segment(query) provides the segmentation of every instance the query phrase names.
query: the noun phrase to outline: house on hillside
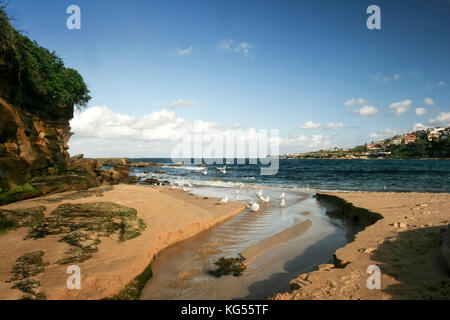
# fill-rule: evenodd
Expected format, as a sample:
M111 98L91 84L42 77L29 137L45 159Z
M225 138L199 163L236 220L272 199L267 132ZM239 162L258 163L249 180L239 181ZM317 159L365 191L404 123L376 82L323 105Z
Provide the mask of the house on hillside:
M415 133L409 133L411 134L407 134L405 138L405 144L413 143L416 142L417 138Z

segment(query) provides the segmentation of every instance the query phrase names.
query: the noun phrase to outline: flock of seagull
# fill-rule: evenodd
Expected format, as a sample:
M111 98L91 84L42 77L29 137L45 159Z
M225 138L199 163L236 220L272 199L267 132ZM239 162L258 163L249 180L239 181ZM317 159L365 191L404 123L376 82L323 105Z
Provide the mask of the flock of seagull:
M263 195L263 190L259 190L256 194L257 198L258 198L259 202L270 202L270 198L269 196L265 197ZM250 209L255 212L259 210L260 208L260 206L258 202L256 201L251 204ZM281 199L280 204L280 206L281 208L285 207L285 192L282 192L279 198Z
M259 202L263 202L268 203L270 202L270 196L264 197L263 194L263 190L259 190L256 194L258 201L254 201L250 206L250 209L254 212L259 211L260 207ZM179 182L175 184L170 182L171 189L181 189L187 192L191 191L192 187L193 187L191 183L186 184ZM281 199L280 204L279 204L281 208L284 208L286 204L285 199L285 192L282 192L279 198ZM224 174L228 171L226 166L222 167L217 167L215 168ZM227 203L229 200L228 196L226 196L220 200L220 203ZM208 171L207 166L202 170L202 174L207 175ZM239 190L235 190L235 196L237 197L239 193ZM161 183L158 185L162 185Z
M265 197L263 195L263 190L259 190L256 194L257 197L259 202L267 202L266 203L270 202L270 198L269 196ZM255 201L250 205L250 209L255 212L259 211L260 207L259 203ZM281 201L280 202L280 207L284 208L286 203L285 200L285 192L282 192L280 196ZM220 200L220 203L227 203L229 200L228 196L226 196ZM240 190L236 190L235 192L236 198L238 195Z

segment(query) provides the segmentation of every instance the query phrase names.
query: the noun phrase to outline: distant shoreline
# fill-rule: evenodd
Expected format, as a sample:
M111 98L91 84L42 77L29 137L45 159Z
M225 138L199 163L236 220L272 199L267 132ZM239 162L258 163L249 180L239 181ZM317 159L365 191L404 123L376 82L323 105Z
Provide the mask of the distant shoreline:
M399 158L394 157L382 158L342 158L322 157L308 157L290 158L280 157L280 159L285 160L450 160L450 158L414 158L416 157L407 158L403 157Z

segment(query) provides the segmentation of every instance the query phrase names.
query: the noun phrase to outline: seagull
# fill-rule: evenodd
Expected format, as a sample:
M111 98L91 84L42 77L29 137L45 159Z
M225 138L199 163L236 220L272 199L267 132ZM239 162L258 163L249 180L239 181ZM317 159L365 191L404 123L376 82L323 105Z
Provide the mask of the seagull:
M261 198L261 201L266 202L270 202L270 198L268 195L267 198L265 198L261 196L260 200Z
M227 196L224 197L224 198L220 200L221 203L225 203L229 201L227 200L229 200Z
M387 190L388 189L385 185L384 188L384 190Z
M285 197L285 192L282 192L281 196L280 194L280 198L284 199Z
M207 175L208 168L204 168L202 171L202 174Z
M251 205L251 210L255 212L259 210L259 204L255 202Z
M224 174L226 174L226 171L227 167L225 166L221 168L220 167L216 167L216 169L220 171Z
M286 199L282 198L280 203L280 207L285 207L285 200Z
M191 188L193 187L191 183L189 182L188 181L187 185L190 189Z
M263 191L261 190L259 190L256 194L259 199L263 198L262 197Z

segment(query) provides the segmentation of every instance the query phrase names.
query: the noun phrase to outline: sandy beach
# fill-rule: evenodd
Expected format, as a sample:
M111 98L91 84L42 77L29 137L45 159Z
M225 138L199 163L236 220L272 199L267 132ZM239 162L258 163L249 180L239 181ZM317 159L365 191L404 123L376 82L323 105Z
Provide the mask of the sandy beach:
M29 278L40 282L35 291L43 294L46 299L101 299L114 296L146 269L153 259L166 247L197 234L245 210L245 204L230 201L220 205L217 198L202 197L179 190L161 187L150 187L131 185L116 185L91 189L86 191L68 192L14 203L0 208L4 214L8 212L21 213L23 209L42 208L47 224L51 223L52 212L57 212L62 208L84 208L101 203L110 205L113 210L135 210L137 216L127 222L131 225L141 218L146 227L125 242L115 233L109 235L101 234L94 238L91 233L79 243L74 240L80 233L71 233L71 242L64 238L62 230L79 227L85 222L78 217L71 217L75 225L70 225L57 219L62 225L42 237L29 238L31 228L23 227L0 234L0 299L22 299L24 291L13 287L12 272L19 258L31 252L42 251L42 272ZM331 211L335 206L326 196L351 204L359 214L359 224L371 224L356 234L349 243L335 252L334 264L321 264L316 271L301 275L290 282L292 292L276 294L272 299L412 299L449 298L450 282L441 253L441 242L450 220L450 194L410 193L339 192L319 194L321 203ZM243 253L249 261L285 242L306 232L311 225L311 221L307 220L249 247ZM66 285L67 278L66 267L75 264L81 268L82 290L69 290ZM369 290L365 284L370 275L366 271L371 264L381 267L381 289ZM93 247L97 248L84 260L70 262L74 251Z
M100 236L96 251L85 261L62 264L58 263L74 248L69 242L61 241L62 234L51 234L39 239L25 239L29 231L24 227L9 231L0 236L0 299L21 299L25 294L20 290L11 288L15 282L5 282L12 278L11 268L17 264L17 259L27 253L39 251L43 252L44 271L32 277L41 284L36 290L45 295L45 299L101 299L115 295L144 270L161 250L174 243L192 236L244 210L245 205L231 201L225 204L218 204L218 199L205 199L180 190L173 190L166 188L147 187L132 185L117 185L97 188L86 191L64 193L15 203L1 207L1 210L16 210L41 206L45 207L45 217L49 217L52 211L64 204L80 204L85 205L101 202L110 202L137 210L137 218L142 219L146 227L139 236L125 241L119 241L115 234L108 237ZM81 268L82 290L68 290L65 282L69 276L66 272L66 268L74 263Z
M293 292L276 294L273 298L294 300L309 299L450 299L450 279L445 268L446 261L442 258L441 249L442 238L450 221L450 194L351 192L326 193L341 198L356 207L367 209L384 217L355 235L355 240L335 252L335 263L322 265L316 271L301 275L290 283ZM368 289L366 284L370 274L366 272L369 265L378 265L381 270L381 289Z

